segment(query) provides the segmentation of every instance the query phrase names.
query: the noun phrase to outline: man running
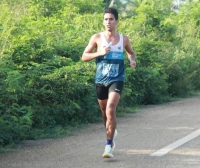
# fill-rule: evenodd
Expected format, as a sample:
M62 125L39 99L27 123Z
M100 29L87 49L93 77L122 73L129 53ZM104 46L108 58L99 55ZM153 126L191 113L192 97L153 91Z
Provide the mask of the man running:
M116 125L117 125L116 120L116 110L124 84L124 57L123 50L125 49L132 68L136 67L135 55L128 37L118 33L116 30L116 26L118 25L118 11L114 8L110 7L110 8L105 9L104 13L103 24L105 27L105 31L95 34L91 37L89 42L83 53L82 57L82 61L88 61L96 59L96 78L95 76L96 91L99 105L102 112L102 116L104 124L106 129L107 139L103 156L105 158L109 158L113 157L113 150L115 146L114 138L115 138L117 134ZM94 52L95 48L97 50Z

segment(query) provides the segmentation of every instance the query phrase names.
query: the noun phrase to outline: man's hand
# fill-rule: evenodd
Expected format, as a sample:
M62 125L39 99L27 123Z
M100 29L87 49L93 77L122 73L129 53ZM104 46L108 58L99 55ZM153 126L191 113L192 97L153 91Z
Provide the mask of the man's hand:
M137 67L136 66L136 61L132 60L130 62L130 66L133 68Z
M104 56L108 54L110 52L111 48L111 47L108 46L108 47L103 48L99 53L100 56Z

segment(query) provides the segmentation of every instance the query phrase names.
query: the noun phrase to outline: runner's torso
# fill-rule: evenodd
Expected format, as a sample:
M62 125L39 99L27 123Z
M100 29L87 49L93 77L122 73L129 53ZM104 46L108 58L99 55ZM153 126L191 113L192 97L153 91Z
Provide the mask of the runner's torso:
M124 82L124 63L123 44L123 36L124 35L120 34L120 38L119 42L115 45L113 45L111 46L111 50L107 55L99 57L96 60L96 74L95 83L106 85L107 85L113 82L120 81ZM106 40L103 32L100 33L101 37L101 43L102 48L106 47L108 46L108 42Z

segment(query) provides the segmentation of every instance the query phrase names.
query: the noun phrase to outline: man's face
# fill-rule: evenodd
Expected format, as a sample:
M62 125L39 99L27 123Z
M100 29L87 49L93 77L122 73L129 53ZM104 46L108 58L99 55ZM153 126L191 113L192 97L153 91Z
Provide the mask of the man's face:
M110 31L115 30L116 25L118 24L118 20L115 19L114 15L109 13L105 13L104 17L103 24L104 25L106 30Z

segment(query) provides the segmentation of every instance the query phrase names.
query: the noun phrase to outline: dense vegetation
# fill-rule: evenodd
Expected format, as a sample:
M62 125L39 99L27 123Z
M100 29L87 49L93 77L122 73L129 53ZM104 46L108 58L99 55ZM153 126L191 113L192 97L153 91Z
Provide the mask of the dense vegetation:
M46 130L54 130L54 134L61 134L62 132L80 124L92 122L99 120L100 114L96 98L94 84L95 62L82 63L80 59L83 51L91 35L98 32L103 31L102 18L102 13L107 3L102 3L102 0L80 0L1 0L0 5L0 103L0 148L17 142L24 139L33 139L46 136ZM162 103L172 97L182 97L187 95L192 91L200 90L200 3L194 2L183 5L177 14L171 10L171 0L163 2L156 0L138 1L136 7L128 9L128 13L133 15L121 15L118 31L128 36L137 55L137 67L135 70L131 69L126 60L126 80L125 87L118 112L126 107L132 107L138 105ZM119 10L125 12L120 7Z

